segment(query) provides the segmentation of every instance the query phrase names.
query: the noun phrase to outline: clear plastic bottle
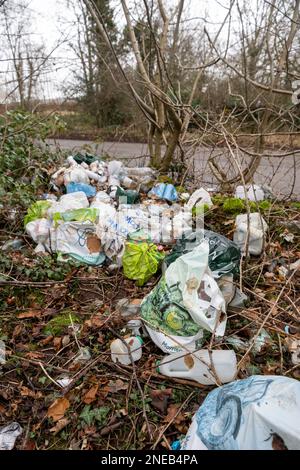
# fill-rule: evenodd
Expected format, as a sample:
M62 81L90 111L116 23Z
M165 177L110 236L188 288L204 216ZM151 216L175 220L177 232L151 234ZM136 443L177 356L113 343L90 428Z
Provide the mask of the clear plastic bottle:
M166 376L193 380L205 385L212 385L217 383L212 371L210 355L208 350L200 350L186 355L182 352L172 354L164 357L158 366L159 373ZM212 352L212 356L213 365L219 380L222 383L227 383L234 380L237 370L237 362L235 352L232 350L216 350Z
M113 362L118 362L124 365L131 365L131 359L129 355L128 349L124 343L120 339L116 339L110 344L111 353L111 357ZM124 340L128 345L130 349L132 358L134 362L139 360L142 356L142 346L143 342L142 338L138 336L133 336L135 337L124 338Z

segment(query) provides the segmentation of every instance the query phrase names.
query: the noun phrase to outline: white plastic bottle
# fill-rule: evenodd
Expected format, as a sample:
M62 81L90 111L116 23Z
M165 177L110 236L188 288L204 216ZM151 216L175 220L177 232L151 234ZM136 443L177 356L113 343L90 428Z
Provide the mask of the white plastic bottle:
M175 353L164 357L164 358L159 364L158 369L161 374L171 377L194 380L204 385L213 385L217 383L212 371L209 350L200 350L187 355L183 356L183 352ZM212 352L212 359L215 370L221 383L227 383L234 380L237 369L237 362L235 352L232 350L216 350Z
M124 365L131 365L131 359L128 352L128 349L124 343L120 339L116 339L110 344L111 353L111 357L113 362L118 362ZM136 336L134 337L124 338L124 340L128 345L130 349L132 358L134 362L139 360L142 356L142 346L143 342L140 336Z

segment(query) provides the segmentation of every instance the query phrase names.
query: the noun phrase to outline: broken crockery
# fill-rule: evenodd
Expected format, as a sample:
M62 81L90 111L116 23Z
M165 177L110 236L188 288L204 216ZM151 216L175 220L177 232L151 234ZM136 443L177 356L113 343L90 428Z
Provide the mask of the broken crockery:
M165 356L159 364L158 369L161 374L171 377L194 380L204 385L211 385L219 383L227 383L234 380L237 370L237 360L234 351L230 350L217 350L210 352L207 350L192 351L189 355L184 355L180 352Z
M91 354L89 348L85 347L81 347L79 350L78 354L75 358L73 362L74 362L74 364L80 363L84 363L88 362L91 358Z

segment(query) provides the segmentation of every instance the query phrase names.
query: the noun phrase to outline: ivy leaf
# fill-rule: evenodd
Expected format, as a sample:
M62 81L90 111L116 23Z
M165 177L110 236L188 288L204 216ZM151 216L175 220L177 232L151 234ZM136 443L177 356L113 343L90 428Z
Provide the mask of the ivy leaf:
M102 408L97 408L93 410L94 414L95 420L102 424L104 423L107 416L110 410L110 408L106 407L100 407Z
M94 419L94 414L93 410L90 409L90 405L86 405L83 410L81 414L80 413L80 418L89 426L91 425Z

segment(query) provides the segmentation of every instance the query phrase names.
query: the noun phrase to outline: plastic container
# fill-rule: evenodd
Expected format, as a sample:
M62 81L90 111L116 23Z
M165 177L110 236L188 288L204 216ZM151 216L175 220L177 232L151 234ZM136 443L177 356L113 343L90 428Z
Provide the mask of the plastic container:
M234 241L239 247L241 251L245 251L245 245L247 238L247 233L249 228L249 254L260 255L263 249L264 239L268 226L264 219L263 219L259 213L249 213L249 227L248 224L248 218L247 214L241 214L236 217L235 225L236 227L233 239Z
M204 188L199 188L201 189L196 190L190 197L188 201L185 206L186 210L190 210L191 211L193 207L198 206L198 207L205 204L209 206L213 205L210 195Z
M235 193L235 198L244 199L246 199L247 194L247 190L246 192L244 186L240 186L242 185L238 186L237 187Z
M214 376L210 371L210 366L211 364L209 352L208 350L201 350L185 356L184 357L182 352L176 353L166 356L159 364L158 369L161 374L171 377L194 380L204 385L215 385L217 381ZM234 380L237 369L237 362L235 352L232 350L216 350L212 352L212 359L215 370L221 383L227 383Z
M110 347L111 351L111 357L113 362L118 362L124 365L131 365L131 359L129 355L128 350L125 344L119 339L117 339L112 342ZM136 337L123 338L130 348L132 359L135 362L139 360L142 356L142 346L143 342L140 336L134 336Z
M256 201L258 202L263 200L266 199L265 193L262 187L259 186L254 184L255 185L251 185L246 188L246 192L244 186L237 186L235 193L235 197L241 199L246 199L246 197L251 201Z
M264 191L260 186L256 185L251 185L248 190L248 197L250 200L251 201L261 201L265 199L265 195Z

